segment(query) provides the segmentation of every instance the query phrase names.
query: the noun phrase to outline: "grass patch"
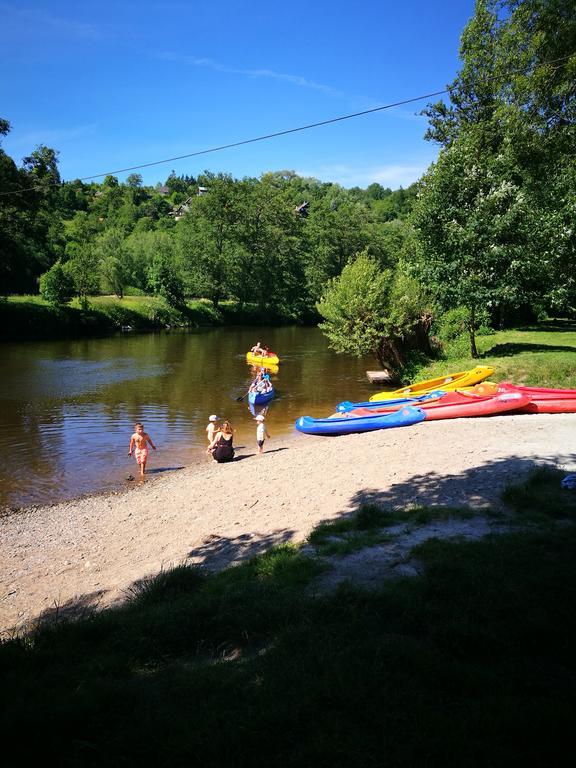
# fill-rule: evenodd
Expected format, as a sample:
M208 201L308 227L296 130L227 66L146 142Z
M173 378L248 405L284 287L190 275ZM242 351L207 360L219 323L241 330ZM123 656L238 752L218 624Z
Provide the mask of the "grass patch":
M356 551L390 541L396 536L385 530L393 526L420 527L436 521L443 521L451 519L471 519L477 514L468 508L414 506L404 509L386 509L374 504L363 504L355 514L329 522L322 523L313 530L308 539L309 543L315 547L318 554L326 556L335 555L346 555Z
M329 522L322 523L313 530L308 539L309 543L315 547L319 555L343 555L390 540L390 535L381 530L389 524L389 516L386 511L374 504L363 504L355 514Z
M314 597L309 587L323 568L318 559L304 556L298 547L282 545L242 565L211 576L184 565L136 585L126 606L38 630L34 635L0 645L0 675L3 681L3 755L6 765L53 763L63 766L202 766L206 768L258 768L266 766L363 768L367 766L460 768L561 765L573 742L573 714L576 703L576 525L518 532L470 542L431 540L413 549L425 568L422 576L382 583L380 590L363 591L349 584L332 593ZM375 505L365 505L357 516L320 527L311 538L321 542L334 535L370 535L389 526L390 514ZM417 508L392 514L422 524L441 518L474 516L474 510ZM548 475L534 474L530 494L515 496L519 516L525 514L527 500L552 492ZM568 517L570 497L561 496L562 517Z
M576 520L576 491L562 488L561 481L567 473L563 471L549 467L538 467L530 473L526 480L520 483L509 486L502 492L502 500L520 517L520 521L547 523L561 519Z

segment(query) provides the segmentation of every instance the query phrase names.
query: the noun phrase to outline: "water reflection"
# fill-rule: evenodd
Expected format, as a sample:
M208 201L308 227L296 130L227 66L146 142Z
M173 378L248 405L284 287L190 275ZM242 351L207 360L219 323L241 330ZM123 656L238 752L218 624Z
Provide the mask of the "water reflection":
M134 423L141 420L160 450L150 456L149 469L180 466L203 460L207 418L212 412L234 424L237 444L255 445L254 416L263 411L276 436L293 431L294 419L303 414L322 416L333 412L335 404L343 399L364 400L373 392L364 373L374 362L335 355L318 329L293 327L264 329L233 328L84 340L1 345L2 375L0 382L0 448L3 458L0 474L0 505L44 503L92 491L118 488L136 468L126 454ZM266 407L250 408L245 395L257 369L246 364L245 352L260 337L281 356L280 366L268 370L277 395Z

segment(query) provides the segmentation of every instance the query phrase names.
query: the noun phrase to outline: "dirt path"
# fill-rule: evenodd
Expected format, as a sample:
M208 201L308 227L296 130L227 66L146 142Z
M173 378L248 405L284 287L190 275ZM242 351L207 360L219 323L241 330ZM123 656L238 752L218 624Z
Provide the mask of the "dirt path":
M238 460L228 465L207 464L188 468L168 476L157 476L127 492L97 496L26 510L0 519L0 630L7 631L32 623L38 616L96 605L108 605L122 598L133 582L178 562L197 563L215 569L263 551L276 543L302 540L318 522L351 512L367 499L395 507L411 503L485 506L497 503L501 487L518 479L537 463L551 463L571 471L576 471L576 414L508 416L424 423L417 426L335 438L315 438L297 435L281 441L267 441L267 452L258 457L252 445L238 451Z

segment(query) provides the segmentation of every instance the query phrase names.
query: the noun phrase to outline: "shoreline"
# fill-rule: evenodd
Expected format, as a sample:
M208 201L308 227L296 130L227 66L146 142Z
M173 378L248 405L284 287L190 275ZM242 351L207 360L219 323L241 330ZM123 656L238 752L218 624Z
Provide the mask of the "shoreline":
M211 570L224 568L284 542L302 542L318 523L354 512L362 503L371 502L392 508L414 504L455 506L498 507L501 488L518 481L537 464L548 463L573 472L576 465L576 414L553 415L509 415L423 423L412 427L329 438L292 434L267 441L264 455L256 455L254 445L238 449L234 463L220 465L201 460L173 473L150 478L132 488L86 496L46 506L23 507L19 512L0 517L0 632L9 635L33 625L36 621L112 605L125 597L134 582L182 562Z

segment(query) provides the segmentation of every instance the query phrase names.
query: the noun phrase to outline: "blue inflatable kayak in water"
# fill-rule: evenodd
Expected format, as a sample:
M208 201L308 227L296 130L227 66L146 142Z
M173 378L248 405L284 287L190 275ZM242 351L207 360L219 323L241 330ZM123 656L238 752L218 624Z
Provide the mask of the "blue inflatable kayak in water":
M254 405L263 404L268 402L274 397L275 393L273 385L268 391L264 392L259 392L255 391L249 392L248 397L249 403Z
M412 425L425 420L425 414L421 409L411 406L404 406L391 413L369 415L365 416L349 416L345 413L322 419L317 419L307 416L303 416L296 420L295 426L297 430L306 434L317 435L339 435Z

